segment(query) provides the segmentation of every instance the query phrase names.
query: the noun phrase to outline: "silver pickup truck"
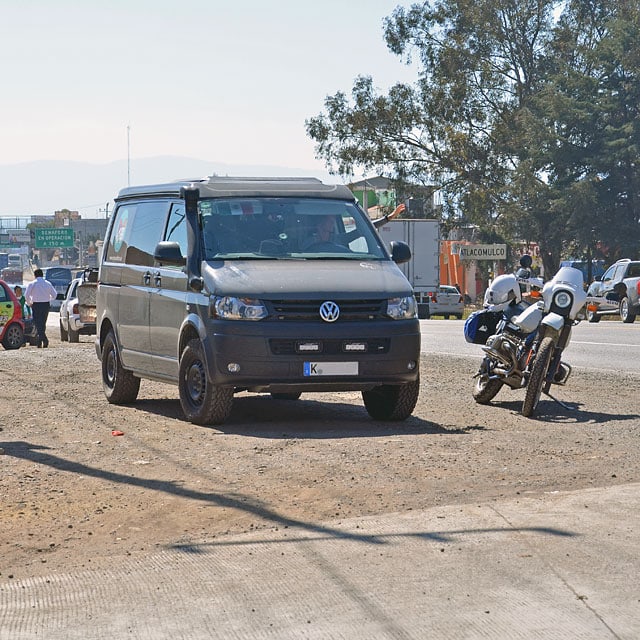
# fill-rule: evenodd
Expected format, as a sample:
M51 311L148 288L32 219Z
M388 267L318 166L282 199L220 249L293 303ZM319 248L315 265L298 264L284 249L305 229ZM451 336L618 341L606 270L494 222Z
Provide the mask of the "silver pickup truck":
M599 321L603 315L620 315L621 320L625 323L633 323L640 312L640 261L633 261L629 259L622 259L610 266L601 278L595 280L590 286L587 292L587 315L588 321L594 323Z

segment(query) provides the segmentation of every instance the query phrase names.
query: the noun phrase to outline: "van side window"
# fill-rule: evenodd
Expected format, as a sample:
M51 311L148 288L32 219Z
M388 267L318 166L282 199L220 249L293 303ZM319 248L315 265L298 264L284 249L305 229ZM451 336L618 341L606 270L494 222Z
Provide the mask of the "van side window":
M184 204L175 202L172 206L165 233L164 240L169 241L178 242L183 256L187 256L188 251L186 218L185 213Z
M154 262L153 256L155 247L162 237L168 205L167 201L156 201L121 205L116 212L116 216L111 233L106 256L107 261L147 266L153 266Z
M126 263L147 266L154 266L154 249L162 237L168 205L166 201L141 202L137 205L129 238L126 259Z

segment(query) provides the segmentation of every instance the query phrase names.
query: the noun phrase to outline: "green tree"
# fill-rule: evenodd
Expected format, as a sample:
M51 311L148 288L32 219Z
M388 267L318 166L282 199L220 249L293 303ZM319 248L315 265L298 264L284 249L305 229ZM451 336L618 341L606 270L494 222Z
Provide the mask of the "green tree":
M631 46L638 9L620 2L529 0L443 0L396 9L385 23L385 39L390 50L405 60L419 60L419 77L413 85L399 84L379 96L370 77L358 77L354 83L350 101L342 91L325 99L325 112L306 121L308 135L315 140L317 153L334 172L347 176L356 169L375 170L403 181L438 185L443 192L444 214L450 223L473 222L488 236L539 242L546 273L554 273L563 254L589 246L598 239L612 244L613 221L625 220L626 231L638 230L634 191L637 175L637 151L627 144L631 117L638 104L637 95L631 109L627 102L638 89L636 77L628 72L637 63L637 49ZM564 9L560 20L555 19L559 8Z
M615 1L580 1L569 2L558 24L550 58L553 62L545 89L540 96L541 116L554 131L553 146L548 149L550 169L564 189L557 195L556 206L564 206L571 214L568 231L577 250L591 250L596 242L605 250L609 259L638 256L640 224L639 217L640 178L638 171L640 144L640 57L637 46L640 30L640 7L635 3Z

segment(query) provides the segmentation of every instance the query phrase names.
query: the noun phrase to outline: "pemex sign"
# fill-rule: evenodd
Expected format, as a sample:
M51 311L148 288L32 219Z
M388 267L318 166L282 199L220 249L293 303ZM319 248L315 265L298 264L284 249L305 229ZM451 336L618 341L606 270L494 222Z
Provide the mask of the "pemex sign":
M454 248L453 252L459 254L461 260L490 260L494 261L501 260L506 260L507 254L507 248L506 244L492 244L488 245L472 244L456 244Z
M74 246L74 230L71 228L35 228L35 249L46 248L70 248Z

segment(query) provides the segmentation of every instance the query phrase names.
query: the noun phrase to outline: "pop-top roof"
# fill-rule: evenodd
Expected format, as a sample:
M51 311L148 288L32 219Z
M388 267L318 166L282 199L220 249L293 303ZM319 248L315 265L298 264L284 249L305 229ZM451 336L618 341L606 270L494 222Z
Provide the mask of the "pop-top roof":
M179 196L181 188L192 186L199 189L201 198L274 196L279 197L313 197L349 200L353 200L354 196L346 186L326 184L314 177L226 177L213 176L205 178L178 180L174 182L162 184L134 186L123 188L118 195L117 200L143 196L162 195L175 197Z

